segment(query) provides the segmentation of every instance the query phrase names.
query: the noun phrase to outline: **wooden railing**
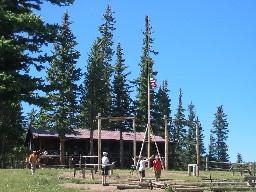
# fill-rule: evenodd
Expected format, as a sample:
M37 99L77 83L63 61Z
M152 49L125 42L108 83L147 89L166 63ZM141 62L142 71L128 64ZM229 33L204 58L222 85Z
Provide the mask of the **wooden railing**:
M213 161L209 161L209 159L207 156L206 161L206 171L214 170L225 171L231 171L234 176L235 172L240 172L240 173L242 177L243 173L247 173L251 175L254 174L255 176L255 163L250 163L252 162L246 163L239 163L223 162ZM218 165L225 165L223 166L218 167ZM216 166L210 166L211 164L212 164ZM226 168L223 168L224 167ZM217 166L216 165L217 164Z

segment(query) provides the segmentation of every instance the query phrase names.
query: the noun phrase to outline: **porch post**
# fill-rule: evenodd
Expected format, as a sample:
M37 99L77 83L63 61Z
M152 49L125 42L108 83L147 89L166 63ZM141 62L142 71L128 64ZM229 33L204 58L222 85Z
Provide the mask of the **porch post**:
M168 132L167 119L167 115L164 115L165 129L165 169L168 170L169 168L169 136Z
M64 148L65 140L61 139L60 142L60 161L61 165L64 165L65 163L64 153L65 149Z
M98 113L98 118L97 116L98 120L98 170L100 170L101 158L101 113Z
M133 129L134 135L133 146L133 150L134 162L135 167L137 163L136 154L136 132L135 121L135 117L133 120Z

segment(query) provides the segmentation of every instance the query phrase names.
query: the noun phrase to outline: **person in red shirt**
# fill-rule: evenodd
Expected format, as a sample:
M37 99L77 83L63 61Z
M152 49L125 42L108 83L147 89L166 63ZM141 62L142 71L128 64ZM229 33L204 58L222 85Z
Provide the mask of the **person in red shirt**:
M157 156L156 154L155 159L153 162L153 167L155 175L155 181L157 182L159 179L161 175L161 163L160 159L158 155Z

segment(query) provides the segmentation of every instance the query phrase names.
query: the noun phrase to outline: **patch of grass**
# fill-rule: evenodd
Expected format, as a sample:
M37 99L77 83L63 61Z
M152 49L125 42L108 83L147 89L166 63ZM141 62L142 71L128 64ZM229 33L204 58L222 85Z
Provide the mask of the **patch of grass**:
M65 192L68 191L72 192L73 191L77 191L79 190L71 189L67 189L63 188L59 185L63 183L63 181L58 179L58 175L61 170L55 169L40 169L36 170L36 173L33 177L29 169L1 169L0 172L0 179L1 177L0 187L1 191L11 192L38 191L36 192L54 191L58 192L59 191Z

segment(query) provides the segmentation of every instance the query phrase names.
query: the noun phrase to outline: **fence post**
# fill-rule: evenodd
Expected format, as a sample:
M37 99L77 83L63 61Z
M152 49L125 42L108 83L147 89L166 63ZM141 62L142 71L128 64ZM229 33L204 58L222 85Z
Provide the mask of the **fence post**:
M206 157L206 171L209 171L209 157Z
M255 177L255 161L253 164L253 174Z

